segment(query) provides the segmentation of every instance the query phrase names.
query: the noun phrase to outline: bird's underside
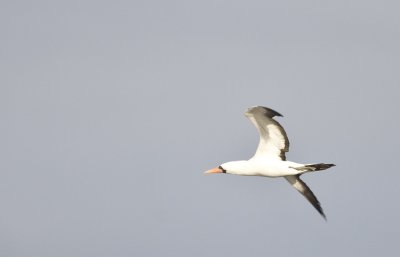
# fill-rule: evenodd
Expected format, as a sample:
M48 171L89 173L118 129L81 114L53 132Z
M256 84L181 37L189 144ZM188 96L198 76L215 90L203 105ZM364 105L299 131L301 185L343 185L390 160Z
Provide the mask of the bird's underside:
M327 169L336 165L323 163L309 164L302 164L286 161L286 154L289 150L289 141L286 133L283 127L277 121L273 119L276 116L283 116L275 111L266 107L257 106L249 108L244 115L253 123L259 132L260 138L256 152L250 160L246 161L236 161L224 163L217 168L208 171L205 173L224 173L240 175L250 175L274 177L283 177L299 192L304 196L326 220L326 217L320 203L312 191L300 178L301 175L308 172L313 172Z

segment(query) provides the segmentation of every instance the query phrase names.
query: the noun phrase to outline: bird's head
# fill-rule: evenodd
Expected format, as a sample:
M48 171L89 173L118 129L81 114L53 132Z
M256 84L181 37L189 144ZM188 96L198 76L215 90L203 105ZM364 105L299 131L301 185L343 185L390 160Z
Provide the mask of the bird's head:
M217 167L209 170L204 173L206 174L210 174L225 173L229 174L246 175L247 169L248 164L247 161L234 161L230 162L224 163Z

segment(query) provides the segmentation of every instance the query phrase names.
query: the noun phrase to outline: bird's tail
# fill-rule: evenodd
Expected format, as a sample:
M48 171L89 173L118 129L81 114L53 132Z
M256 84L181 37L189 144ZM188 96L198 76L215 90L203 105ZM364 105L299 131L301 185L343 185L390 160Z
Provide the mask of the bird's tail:
M316 164L309 164L302 166L298 167L294 167L294 169L305 172L310 172L324 170L337 165L333 164L328 164L322 163L318 163Z

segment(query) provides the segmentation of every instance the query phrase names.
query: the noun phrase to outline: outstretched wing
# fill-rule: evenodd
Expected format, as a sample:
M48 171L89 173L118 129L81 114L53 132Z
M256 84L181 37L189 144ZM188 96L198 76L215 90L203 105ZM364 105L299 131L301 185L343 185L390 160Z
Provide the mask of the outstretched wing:
M300 179L300 175L292 175L290 176L285 176L285 177L289 183L307 199L314 207L323 217L326 221L326 217L324 213L320 203L314 194L311 190L305 183L305 182Z
M276 158L285 161L286 159L285 153L289 151L289 141L286 133L282 126L275 120L272 118L275 116L283 116L275 111L266 107L257 106L249 108L245 114L256 127L260 135L260 139L258 147L256 152L253 158Z

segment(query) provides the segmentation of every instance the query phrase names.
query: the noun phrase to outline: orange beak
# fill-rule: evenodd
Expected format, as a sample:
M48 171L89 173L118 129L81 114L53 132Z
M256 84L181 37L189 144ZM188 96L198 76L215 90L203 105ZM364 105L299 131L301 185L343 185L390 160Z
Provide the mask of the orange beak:
M223 173L223 170L221 168L217 167L212 169L211 169L205 172L204 174L212 174L219 173Z

